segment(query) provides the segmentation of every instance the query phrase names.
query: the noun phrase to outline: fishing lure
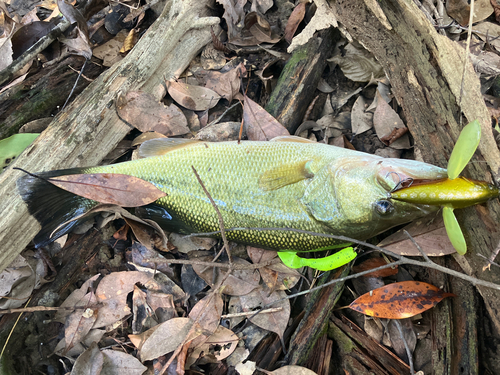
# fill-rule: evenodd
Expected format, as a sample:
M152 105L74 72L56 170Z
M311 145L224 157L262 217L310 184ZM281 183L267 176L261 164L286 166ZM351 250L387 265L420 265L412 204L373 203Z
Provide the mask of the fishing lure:
M448 163L447 172L448 178L434 181L424 181L420 183L410 183L410 186L398 189L390 193L391 199L419 204L442 206L444 223L449 239L458 253L462 255L466 253L467 247L463 233L454 213L454 209L467 207L478 204L499 196L499 191L498 187L483 181L470 180L459 175L475 153L481 137L481 126L479 121L475 120L464 127L453 150Z

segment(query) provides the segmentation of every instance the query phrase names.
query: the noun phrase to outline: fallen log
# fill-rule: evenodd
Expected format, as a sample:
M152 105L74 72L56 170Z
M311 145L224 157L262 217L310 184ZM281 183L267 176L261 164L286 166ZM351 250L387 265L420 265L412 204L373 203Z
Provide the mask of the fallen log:
M23 154L6 170L0 176L0 243L2 247L0 254L0 271L7 267L14 258L25 248L40 229L38 222L29 214L24 203L18 194L15 183L22 173L11 168L19 167L33 172L82 166L97 165L132 128L118 118L114 104L118 95L133 90L141 90L151 93L158 99L163 95L163 80L179 76L201 49L205 45L211 40L210 27L220 24L219 17L209 17L208 0L168 0L163 12L126 58L103 74L83 91L66 110L60 113L51 124Z

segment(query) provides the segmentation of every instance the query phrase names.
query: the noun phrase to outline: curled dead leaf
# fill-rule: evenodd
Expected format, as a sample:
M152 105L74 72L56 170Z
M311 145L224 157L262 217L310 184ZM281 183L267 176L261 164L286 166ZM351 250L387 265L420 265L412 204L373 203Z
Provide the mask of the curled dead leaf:
M157 188L154 184L136 177L121 174L99 173L94 174L78 174L62 176L47 179L47 181L62 189L66 190L72 193L101 203L114 204L124 207L136 207L146 205L153 202L167 194Z
M169 95L179 104L188 109L196 111L204 111L214 107L220 99L220 96L214 91L205 87L188 84L175 81L167 81L166 84Z

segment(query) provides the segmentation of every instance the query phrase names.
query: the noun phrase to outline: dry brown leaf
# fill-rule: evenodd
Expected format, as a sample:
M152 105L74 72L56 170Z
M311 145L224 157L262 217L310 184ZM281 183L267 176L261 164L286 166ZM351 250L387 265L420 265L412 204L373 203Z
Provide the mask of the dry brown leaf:
M291 42L299 25L302 21L305 15L306 5L304 2L300 2L294 9L288 20L285 30L284 35L285 39L288 43L292 43Z
M260 277L258 270L236 270L228 277L222 285L224 288L222 293L228 295L242 295L248 293L259 285ZM212 286L218 283L221 279L223 275L219 268L214 269L210 267L194 264L193 268L198 275L208 284ZM195 252L190 252L190 259L210 262L213 258L211 255L194 258L191 257ZM237 264L251 265L250 263L238 257L233 257L233 262ZM214 272L215 274L215 284L213 284L214 278Z
M169 294L161 292L149 291L148 289L146 296L146 301L155 315L157 321L161 323L165 321L169 320L177 316L177 314L172 294Z
M239 35L239 30L238 26L242 20L243 21L245 13L243 8L247 2L247 0L216 0L219 4L223 5L225 11L223 17L226 21L228 29L228 35L230 42L233 36Z
M294 37L291 44L287 49L288 53L290 53L299 46L303 45L309 41L317 31L331 27L337 28L338 24L336 18L336 16L330 4L325 0L316 0L313 2L317 5L317 10L312 18L301 33Z
M104 361L104 356L100 351L95 341L87 350L78 357L74 364L71 374L78 375L98 375L101 373Z
M85 281L80 288L73 291L60 306L65 308L68 307L84 306L88 305L88 299L84 297L88 295L89 290L93 287L93 283L100 277L100 274L97 274ZM64 323L66 317L71 314L71 310L58 310L53 319L53 320L59 322Z
M125 53L129 51L134 47L137 42L138 38L137 37L137 32L135 29L131 29L125 40L121 49L120 48L120 53Z
M373 127L373 116L370 112L366 112L366 104L365 100L363 96L359 96L356 100L353 106L351 114L352 134L357 135L367 131Z
M246 76L246 69L243 63L241 63L233 69L225 73L221 73L216 71L212 71L207 74L207 80L205 86L206 87L218 93L221 97L227 99L230 103L235 95L239 94L240 90L241 78Z
M142 362L155 359L159 357L175 350L185 341L189 341L201 334L199 329L194 329L190 335L189 333L194 323L192 319L188 318L173 318L153 328L151 334L146 339L140 348L140 354ZM166 338L170 338L167 341Z
M95 308L90 308L90 307L84 310L77 310L67 317L65 325L65 353L75 345L81 342L83 338L87 336L96 321L97 316L97 312ZM95 295L91 292L81 300L88 305L95 305L96 301Z
M355 265L352 269L354 273L362 272L373 269L378 267L388 265L384 258L380 257L371 258L367 259L359 264ZM374 278L378 277L380 278L397 275L398 271L398 267L397 265L392 268L387 268L367 274L363 275L363 277Z
M167 81L166 84L169 95L179 104L188 109L196 111L204 111L214 107L220 99L220 97L216 92L205 87L188 84L175 81Z
M275 291L269 295L269 290L266 290L261 287L249 293L239 297L239 301L244 312L256 312L265 305L273 303L273 308L281 307L283 310L275 312L258 314L254 316L249 316L248 319L254 324L265 329L276 333L282 338L288 324L288 320L290 316L290 304L288 299L286 299L286 294L282 291Z
M127 36L127 30L121 30L114 38L108 41L102 45L94 48L93 53L94 56L102 60L103 60L103 66L110 67L124 58L119 52Z
M133 314L132 323L132 330L133 334L138 334L142 331L147 319L152 315L152 312L148 305L146 301L146 292L143 291L135 284L132 296L132 310Z
M253 0L252 2L251 11L254 12L260 12L261 14L265 14L273 5L273 0Z
M287 129L282 125L271 115L263 108L255 102L246 96L245 95L244 107L243 111L244 127L249 140L258 141L267 141L279 136L290 135Z
M75 54L83 56L88 60L92 57L92 50L90 44L87 25L86 21L80 11L72 5L67 3L63 0L58 0L57 3L59 9L66 19L73 24L77 25L78 36L74 39L70 39L60 38L61 42L65 43Z
M448 0L446 3L446 11L448 12L449 16L453 18L463 26L468 25L469 19L470 7L467 0ZM490 0L474 0L474 11L473 22L475 23L483 20L489 17L494 11L493 7L491 4Z
M219 289L219 292L209 294L197 303L189 313L189 317L200 325L203 330L203 333L194 339L192 343L192 347L196 347L204 343L210 335L214 333L219 325L220 318L223 310L223 302L221 294Z
M116 350L107 349L101 351L103 358L103 363L101 375L107 374L108 375L116 375L120 374L125 375L140 375L146 372L147 369L148 368L141 364L139 360L132 355Z
M136 283L146 284L151 279L151 275L142 272L134 271L128 272L114 272L104 277L99 284L95 293L98 302L104 305L99 308L96 321L93 328L97 328L110 325L123 318L131 313L130 309L127 304L127 295L132 292Z
M407 256L420 256L422 255L404 232L405 229L414 239L428 256L442 256L454 253L456 252L451 243L446 233L443 222L442 215L439 215L430 222L424 218L412 222L402 229L391 235L377 245L397 254Z
M124 120L142 132L157 132L169 137L181 135L189 133L186 118L181 110L173 104L166 106L159 102L150 94L139 91L130 91L124 96L119 96L117 100L116 107L118 115Z
M94 174L78 174L54 177L46 180L62 189L66 190L74 194L105 204L115 204L124 207L136 207L146 205L153 202L167 194L157 188L154 184L136 177L121 174L99 173Z
M209 355L215 358L216 363L228 357L236 349L239 339L237 335L225 327L219 326L215 332L201 345L195 348L194 350L190 355L185 366L188 368L194 363L200 359L206 358Z
M279 263L258 269L263 280L271 291L278 290L286 290L292 288L300 279L301 275L299 271L288 267L281 263ZM272 260L277 257L277 251L266 250L250 246L247 246L247 253L254 264L261 263Z
M406 127L399 116L385 100L381 97L379 92L377 90L378 104L373 117L373 124L377 135L379 139L390 138L396 128L396 133L401 133L404 131L399 129L407 128ZM405 130L404 133L390 144L392 148L399 149L406 149L410 148L410 144L408 135Z

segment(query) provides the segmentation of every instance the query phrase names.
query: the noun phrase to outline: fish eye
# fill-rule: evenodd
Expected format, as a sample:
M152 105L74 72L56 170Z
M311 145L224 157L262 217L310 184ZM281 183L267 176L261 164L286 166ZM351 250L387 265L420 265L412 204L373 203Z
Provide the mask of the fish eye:
M390 214L394 211L394 207L392 203L389 200L385 199L381 199L375 203L375 208L377 212L381 215L386 215Z

